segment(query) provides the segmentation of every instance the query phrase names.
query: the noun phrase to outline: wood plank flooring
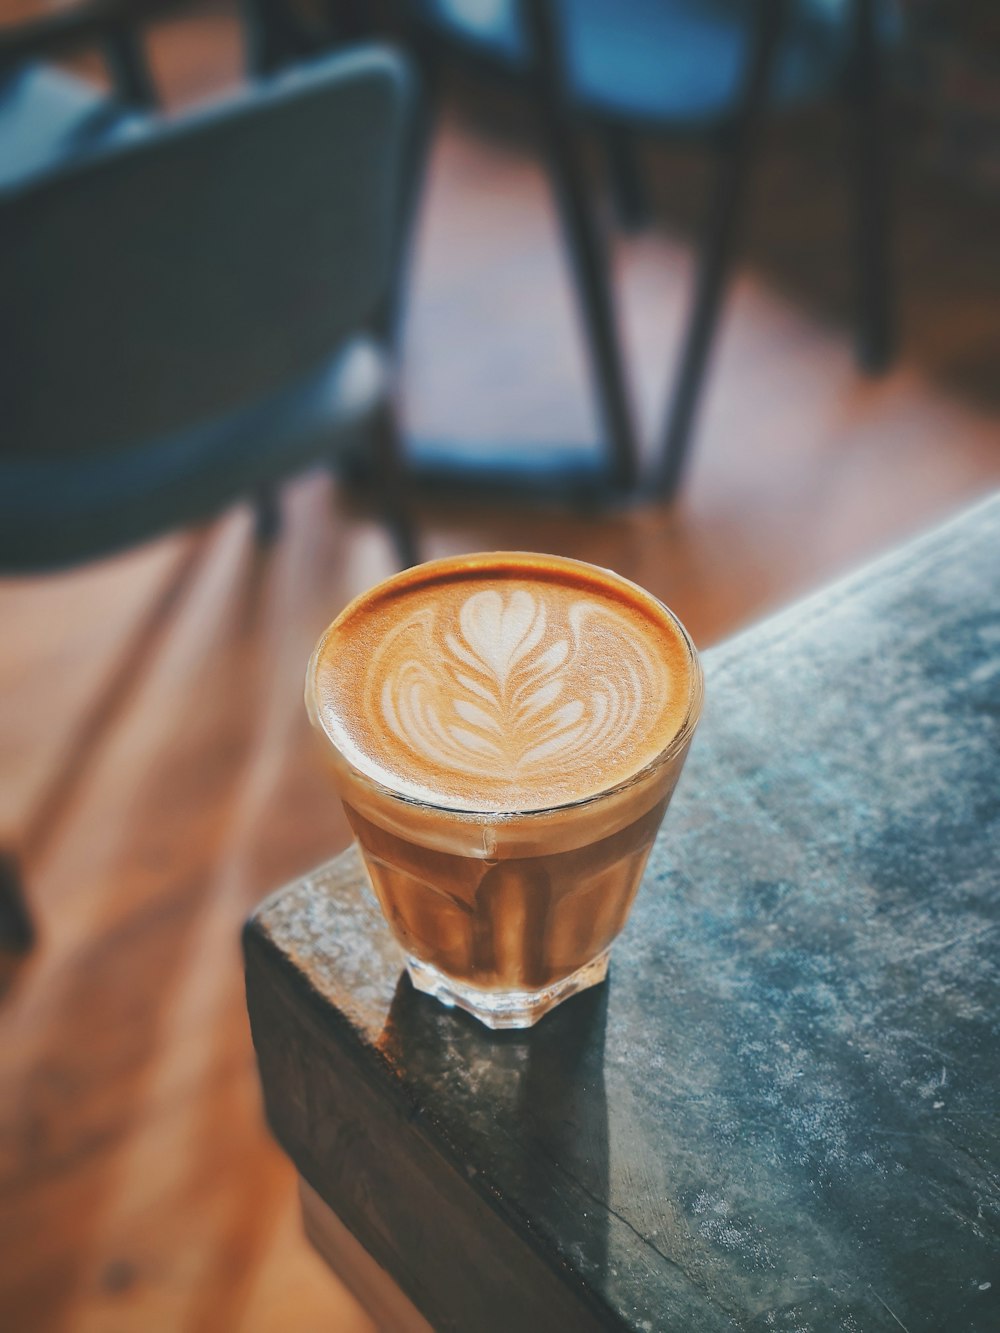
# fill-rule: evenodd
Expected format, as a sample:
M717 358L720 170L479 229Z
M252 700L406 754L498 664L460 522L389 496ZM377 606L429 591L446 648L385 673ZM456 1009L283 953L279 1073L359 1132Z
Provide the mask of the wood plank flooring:
M283 539L266 553L255 551L248 514L238 510L211 526L67 575L0 583L0 833L23 850L41 942L21 965L4 967L0 1000L0 1328L23 1331L212 1330L360 1333L368 1322L301 1239L293 1174L263 1127L243 1002L238 940L241 921L262 895L348 842L300 702L303 667L316 634L349 597L393 569L390 545L373 519L319 475L288 488ZM494 546L547 549L609 564L666 598L704 646L1000 484L995 365L1000 324L984 242L996 204L938 196L916 173L906 189L900 253L908 322L900 365L883 381L867 383L853 371L825 187L808 188L809 170L828 178L789 138L768 161L748 249L718 346L689 483L676 505L623 512L604 521L501 508L424 506L419 513L427 556ZM410 431L478 438L586 439L594 428L571 303L544 181L519 134L476 123L452 103L437 143L420 231L407 340L406 422ZM622 316L644 422L651 437L686 302L693 198L704 171L687 154L651 157L662 223L651 235L616 245ZM234 79L240 63L232 14L222 6L157 33L154 64L176 103ZM767 223L791 190L799 219L780 213L785 254Z

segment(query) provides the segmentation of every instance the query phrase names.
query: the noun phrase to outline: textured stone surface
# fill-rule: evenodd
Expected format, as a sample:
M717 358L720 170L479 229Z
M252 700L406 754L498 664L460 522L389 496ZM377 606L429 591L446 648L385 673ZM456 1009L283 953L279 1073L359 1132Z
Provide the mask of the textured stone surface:
M992 1330L1000 1325L1000 504L997 499L706 656L707 710L628 926L614 949L608 985L568 1003L528 1034L495 1034L411 991L352 853L267 900L247 929L248 989L270 1117L297 1165L439 1327L472 1327L449 1302L449 1272L413 1272L397 1212L388 1231L352 1173L333 1094L309 1103L330 1068L339 1088L363 1087L405 1130L403 1151L449 1179L439 1218L415 1201L395 1201L420 1213L413 1226L452 1228L453 1265L468 1262L453 1211L468 1194L470 1228L500 1228L551 1271L598 1325L650 1330ZM285 996L280 1011L268 1005L269 987Z

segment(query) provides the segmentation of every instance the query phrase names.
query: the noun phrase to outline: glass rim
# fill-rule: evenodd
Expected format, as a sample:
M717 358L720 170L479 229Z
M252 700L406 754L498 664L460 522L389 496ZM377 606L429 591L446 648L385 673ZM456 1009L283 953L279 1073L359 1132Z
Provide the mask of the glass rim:
M690 741L701 715L704 698L704 674L699 654L687 629L669 606L645 588L615 571L570 557L553 557L590 568L635 587L666 614L680 632L691 671L689 699L682 721L663 749L639 769L617 782L596 792L552 805L523 809L486 810L443 803L429 798L399 791L367 773L348 757L330 735L314 702L315 694L315 668L320 650L333 626L358 602L371 593L378 584L355 597L321 633L309 661L305 690L307 709L312 723L339 758L362 783L380 795L407 807L473 822L499 821L538 818L576 809L606 800L638 786L674 757ZM539 556L537 552L484 552L426 562L429 566L449 564L453 560L472 559L487 555L512 555Z

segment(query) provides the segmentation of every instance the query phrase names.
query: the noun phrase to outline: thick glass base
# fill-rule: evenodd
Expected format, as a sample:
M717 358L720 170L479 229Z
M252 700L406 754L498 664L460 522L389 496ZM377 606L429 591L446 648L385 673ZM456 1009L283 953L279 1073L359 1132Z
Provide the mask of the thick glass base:
M492 1030L530 1028L548 1012L570 996L602 982L607 974L610 950L606 950L596 958L560 981L534 991L512 990L488 990L463 983L445 975L433 966L411 957L406 957L406 966L413 985L418 990L433 996L446 1006L464 1009Z

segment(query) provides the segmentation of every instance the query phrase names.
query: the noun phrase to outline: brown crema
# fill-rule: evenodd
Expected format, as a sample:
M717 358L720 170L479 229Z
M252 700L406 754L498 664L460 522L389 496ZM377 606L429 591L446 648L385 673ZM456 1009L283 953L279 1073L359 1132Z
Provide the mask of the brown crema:
M626 783L663 755L687 728L700 696L700 676L689 640L672 614L644 590L608 570L553 556L503 552L440 560L406 571L356 599L335 620L318 643L310 665L308 695L314 718L345 761L360 774L402 797L445 808L494 814L540 811L585 800Z

